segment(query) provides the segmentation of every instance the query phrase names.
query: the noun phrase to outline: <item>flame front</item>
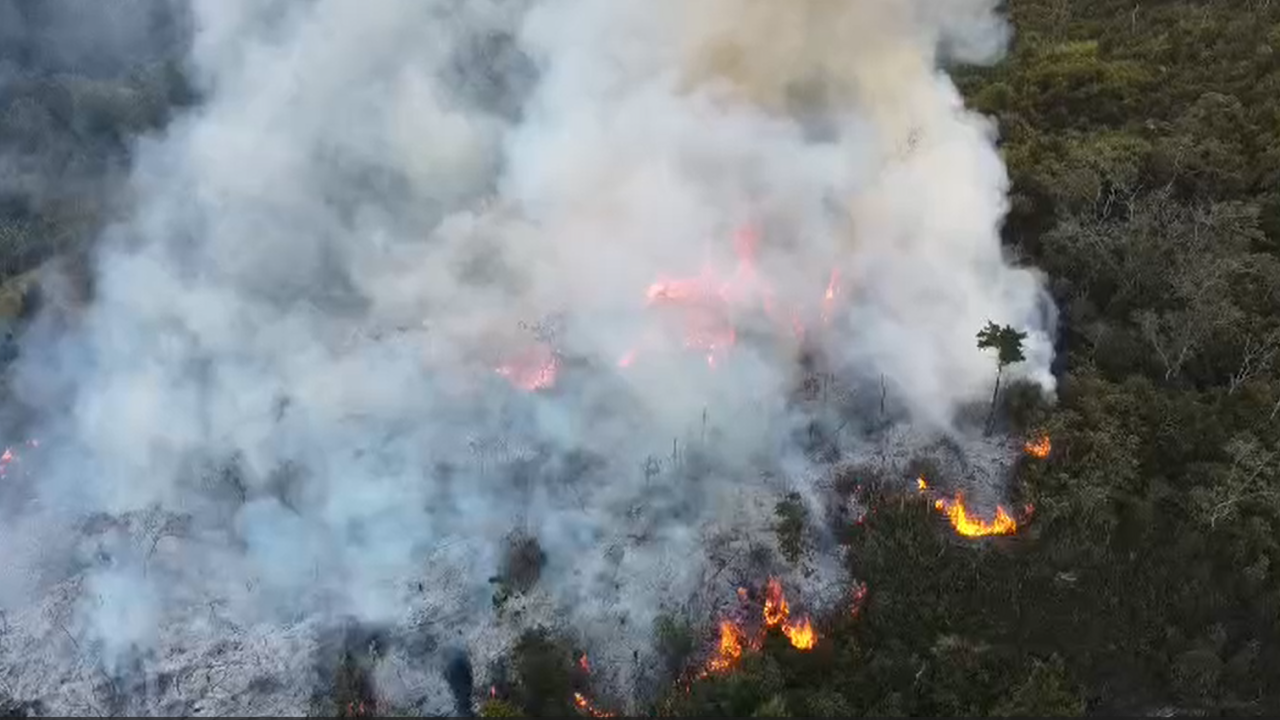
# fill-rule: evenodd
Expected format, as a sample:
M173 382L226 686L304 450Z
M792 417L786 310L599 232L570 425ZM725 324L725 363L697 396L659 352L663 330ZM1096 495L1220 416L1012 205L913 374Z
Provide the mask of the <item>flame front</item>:
M989 522L977 517L971 516L964 503L962 495L958 494L954 500L937 499L934 506L947 516L957 533L967 537L977 537L1013 534L1017 528L1017 523L1008 513L1003 506L997 506L995 518Z
M741 657L743 652L743 634L741 629L731 621L723 620L720 625L720 637L716 653L707 664L707 672L724 672L734 667Z
M776 578L770 578L766 584L763 614L764 623L767 628L779 627L795 648L807 651L816 646L817 636L809 619L805 617L794 623L790 622L790 609L780 583Z
M806 616L796 623L783 625L783 632L795 648L806 651L814 648L817 641L817 636L809 620Z
M1044 435L1035 440L1028 440L1024 446L1024 449L1027 454L1038 459L1044 459L1048 457L1051 451L1052 447L1051 441L1049 435Z
M776 627L786 622L789 617L789 606L783 593L780 582L775 578L770 578L766 584L765 601L763 612L764 622L767 627Z
M614 717L613 713L601 709L596 706L580 692L574 692L574 703L578 710L592 717Z

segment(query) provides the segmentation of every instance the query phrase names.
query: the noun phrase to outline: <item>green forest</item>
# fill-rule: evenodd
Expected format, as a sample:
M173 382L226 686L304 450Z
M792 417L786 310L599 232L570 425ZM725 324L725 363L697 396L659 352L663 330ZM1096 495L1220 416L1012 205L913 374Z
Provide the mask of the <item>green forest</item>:
M994 119L1013 184L1004 242L1012 254L1046 272L1060 315L1058 398L1050 407L1016 384L1002 393L1002 408L1016 432L1051 436L1053 452L1044 461L1028 458L1018 467L1013 496L1036 511L1014 536L974 539L959 537L926 499L887 493L869 499L875 514L842 534L854 606L813 619L821 640L801 653L776 629L726 673L693 674L714 638L671 617L653 628L672 680L650 709L653 714L726 716L1069 715L1095 714L1264 715L1280 713L1280 567L1280 464L1280 3L1263 0L1008 0L1014 38L1009 55L996 66L951 69L970 106ZM0 143L34 162L57 163L58 187L38 187L6 177L0 188L0 270L7 282L0 303L13 320L34 300L26 274L51 258L75 258L110 216L113 174L128 164L128 136L163 124L175 107L193 100L174 65L150 60L101 78L67 72L9 82L0 105ZM611 704L607 692L594 689L571 641L537 631L522 639L508 663L507 682L480 709L485 716L605 714ZM369 714L357 659L343 658L321 714ZM780 535L801 533L798 504L784 497L778 507ZM875 478L849 478L867 488Z

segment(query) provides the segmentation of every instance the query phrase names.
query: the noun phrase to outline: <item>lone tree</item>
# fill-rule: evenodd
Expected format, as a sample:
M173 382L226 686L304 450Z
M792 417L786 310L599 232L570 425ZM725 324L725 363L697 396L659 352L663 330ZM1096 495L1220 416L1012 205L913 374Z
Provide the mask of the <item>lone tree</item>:
M977 348L982 349L997 349L997 375L989 412L983 434L990 434L993 426L996 405L1003 371L1007 366L1024 360L1023 343L1028 334L1020 331L1009 325L999 326L990 321L977 335Z

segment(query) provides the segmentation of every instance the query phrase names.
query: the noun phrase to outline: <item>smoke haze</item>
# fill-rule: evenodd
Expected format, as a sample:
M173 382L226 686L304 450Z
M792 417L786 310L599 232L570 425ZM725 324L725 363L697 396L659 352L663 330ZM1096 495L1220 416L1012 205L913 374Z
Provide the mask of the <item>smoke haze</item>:
M790 489L819 504L824 470L795 438L811 422L844 413L844 457L891 444L900 455L944 435L999 460L962 421L964 408L989 398L995 361L975 347L975 334L989 319L1029 330L1027 361L1010 370L1051 389L1052 310L1037 272L1010 264L998 242L1008 183L989 122L966 111L939 63L996 60L1008 35L992 0L548 0L192 1L190 74L205 100L133 147L130 214L100 239L91 304L50 309L28 330L12 381L40 445L0 491L0 553L9 565L0 601L11 627L0 645L0 667L15 696L43 699L53 712L90 712L138 677L183 676L182 684L138 686L118 712L296 713L310 692L307 656L322 631L351 619L467 647L478 677L521 629L539 622L572 628L590 648L594 667L625 696L644 684L654 617L671 610L704 622L747 567L740 548L772 541L772 503ZM688 346L683 316L645 302L652 283L709 272L729 278L741 261L744 227L753 228L755 281L797 317L805 342L852 393L839 410L795 402L798 342L763 313L742 313L734 348L710 361ZM420 679L382 692L427 711L451 712L454 704L438 654L397 645L384 661ZM493 583L514 530L536 538L546 560L532 587L496 611ZM526 357L555 358L555 383L530 393L497 371ZM816 602L841 580L834 556L805 590ZM893 406L894 428L869 432L883 383ZM829 316L822 306L833 270L840 279Z

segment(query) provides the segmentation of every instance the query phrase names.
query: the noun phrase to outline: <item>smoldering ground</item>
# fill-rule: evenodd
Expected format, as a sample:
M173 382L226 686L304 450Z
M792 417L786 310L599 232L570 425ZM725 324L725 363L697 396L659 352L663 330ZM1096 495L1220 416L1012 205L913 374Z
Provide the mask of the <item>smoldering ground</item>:
M42 443L4 490L0 548L14 571L2 597L11 624L0 651L9 692L59 711L255 713L303 709L317 680L310 658L335 627L390 627L396 637L371 671L386 702L450 713L459 676L442 647L466 648L478 674L525 628L544 623L573 633L591 651L597 679L632 699L654 673L652 622L664 611L706 622L738 581L778 572L819 604L841 580L833 556L813 559L822 572L805 581L770 554L774 502L789 490L818 505L829 463L865 455L890 468L940 436L983 449L997 466L1008 454L956 418L989 395L995 367L973 341L987 319L1030 330L1027 362L1011 370L1050 388L1052 314L1035 271L1012 266L998 244L1007 182L989 123L966 112L939 65L940 48L957 61L994 60L1007 32L987 0L821 0L408 2L195 0L188 72L204 101L133 144L126 219L104 230L96 250L92 301L44 313L28 330L10 380L20 403L38 414L25 430ZM853 395L840 401L797 402L799 347L807 348ZM554 379L531 392L497 371L537 350L554 361ZM700 276L696 308L648 306L649 287ZM503 574L513 532L537 540L537 576ZM730 315L734 345L706 350L703 329ZM835 449L816 462L803 439L818 421ZM733 240L746 226L757 239L747 267Z

